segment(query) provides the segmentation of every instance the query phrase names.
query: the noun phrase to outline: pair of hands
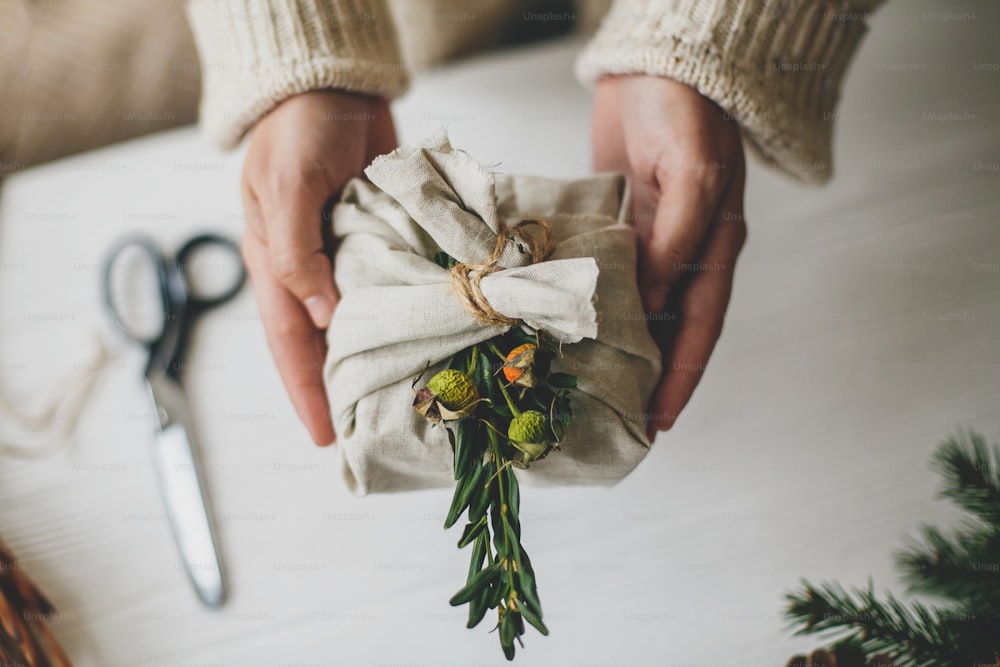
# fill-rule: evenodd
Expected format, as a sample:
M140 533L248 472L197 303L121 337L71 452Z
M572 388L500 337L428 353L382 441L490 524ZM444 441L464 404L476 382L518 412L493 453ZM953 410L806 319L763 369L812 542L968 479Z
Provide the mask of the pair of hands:
M603 78L597 85L592 121L594 170L626 172L632 182L632 219L639 236L639 284L645 310L672 325L657 340L663 351L663 375L649 406L648 435L671 427L693 393L721 331L731 291L735 261L747 237L742 204L746 168L737 124L693 88L666 78L638 75ZM322 375L326 350L324 333L338 300L331 264L324 252L321 211L352 177L359 176L371 160L398 147L388 103L381 99L337 91L316 91L289 98L260 120L254 129L242 176L242 197L248 226L241 249L256 292L268 344L293 405L318 446L335 441Z

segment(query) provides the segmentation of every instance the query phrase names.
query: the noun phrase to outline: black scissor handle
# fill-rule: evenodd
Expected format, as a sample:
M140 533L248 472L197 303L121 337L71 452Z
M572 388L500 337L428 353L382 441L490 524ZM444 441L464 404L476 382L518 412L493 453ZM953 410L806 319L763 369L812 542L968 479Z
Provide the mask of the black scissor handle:
M123 319L114 300L114 289L112 283L112 272L118 258L126 251L134 249L142 253L156 271L158 287L164 313L168 313L171 299L167 260L151 237L143 235L134 235L125 238L112 247L105 259L103 281L104 303L111 320L130 339L149 345L159 338L160 334L147 337L140 336L125 323L128 318Z
M187 279L189 303L200 311L220 305L230 300L240 291L246 280L246 271L239 248L234 241L226 237L212 233L203 233L189 239L178 251L176 255L176 265L184 274ZM237 273L231 284L219 293L206 296L198 293L192 282L189 271L190 261L194 254L207 247L217 247L230 254L235 258Z

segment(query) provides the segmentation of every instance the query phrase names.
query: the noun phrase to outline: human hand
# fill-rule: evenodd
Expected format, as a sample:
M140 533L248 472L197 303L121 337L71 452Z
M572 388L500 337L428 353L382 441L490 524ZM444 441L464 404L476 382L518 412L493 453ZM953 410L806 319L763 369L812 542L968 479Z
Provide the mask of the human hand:
M322 374L326 348L323 330L328 326L339 297L333 281L331 264L324 252L322 213L325 205L353 177L359 176L373 158L396 148L397 142L388 101L341 91L314 91L288 98L259 121L253 131L242 174L242 197L247 229L242 242L243 257L254 285L268 344L292 404L317 445L328 445L335 440Z
M632 185L632 218L639 237L639 284L645 310L655 319L658 314L670 322L669 332L657 335L663 354L663 374L650 404L647 431L651 440L658 430L669 430L696 388L721 331L731 291L735 262L747 235L743 211L745 163L738 125L716 105L689 86L664 77L633 75L604 77L597 83L592 122L593 160L596 171L625 171Z

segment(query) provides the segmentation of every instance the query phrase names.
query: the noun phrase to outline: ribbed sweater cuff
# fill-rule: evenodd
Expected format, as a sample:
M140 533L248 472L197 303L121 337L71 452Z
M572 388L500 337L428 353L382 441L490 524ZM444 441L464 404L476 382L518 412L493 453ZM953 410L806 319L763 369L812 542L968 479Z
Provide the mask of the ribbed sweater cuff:
M856 48L867 31L868 10L852 9L858 5L832 0L617 0L598 33L576 61L576 76L587 86L607 74L643 73L668 77L690 85L725 109L739 124L750 145L765 161L806 182L825 183L832 175L831 145L834 113L839 97L841 81Z
M312 90L335 88L392 98L404 93L410 81L399 52L393 21L385 0L188 0L187 12L202 61L203 79L200 123L204 132L221 148L233 148L258 119L287 97Z

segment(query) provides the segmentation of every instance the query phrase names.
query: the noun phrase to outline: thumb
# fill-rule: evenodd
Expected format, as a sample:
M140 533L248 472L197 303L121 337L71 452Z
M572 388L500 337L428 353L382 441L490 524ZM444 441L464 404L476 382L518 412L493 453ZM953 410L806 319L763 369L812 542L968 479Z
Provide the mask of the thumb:
M322 329L329 325L334 309L339 298L333 280L331 263L324 251L322 228L324 205L333 192L324 179L303 180L290 192L277 199L261 200L261 207L265 219L272 272L285 287L304 305L316 327Z

